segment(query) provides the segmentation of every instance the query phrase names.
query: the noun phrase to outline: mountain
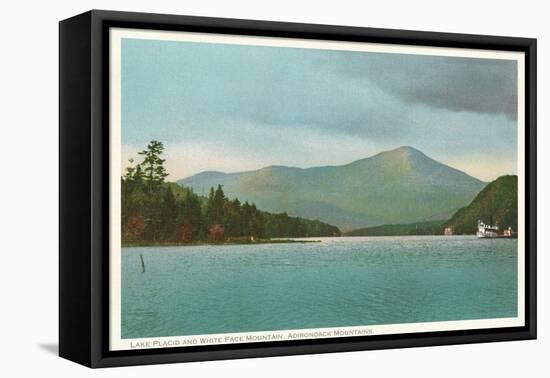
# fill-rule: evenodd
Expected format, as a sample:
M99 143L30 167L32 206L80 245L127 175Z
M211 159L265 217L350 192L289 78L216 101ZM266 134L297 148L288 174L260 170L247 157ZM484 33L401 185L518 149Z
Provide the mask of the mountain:
M442 225L445 221L439 220L433 221L419 222L404 224L390 224L357 229L345 233L345 236L395 236L418 235L442 235Z
M282 166L270 166L258 170L238 173L204 172L178 181L181 185L191 187L198 193L206 193L210 187L221 184L229 197L236 197L243 201L253 202L262 210L273 212L286 212L290 215L319 220L339 226L342 230L392 223L407 223L448 218L459 208L468 204L486 184L460 171L433 160L418 150L411 147L399 147L346 165L315 167L306 169Z
M502 229L510 226L517 232L517 198L517 176L513 175L502 176L487 185L474 199L469 205L457 211L445 225L447 227L453 227L455 234L475 234L477 226L477 220L481 220L487 223L491 222L497 225Z

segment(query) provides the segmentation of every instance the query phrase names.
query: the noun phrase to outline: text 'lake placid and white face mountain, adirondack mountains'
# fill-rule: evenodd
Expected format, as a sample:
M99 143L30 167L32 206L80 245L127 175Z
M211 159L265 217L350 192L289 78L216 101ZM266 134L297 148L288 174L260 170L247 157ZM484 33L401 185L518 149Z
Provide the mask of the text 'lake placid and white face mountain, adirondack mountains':
M320 220L337 226L344 230L373 225L447 219L458 209L469 204L486 184L472 176L434 160L415 148L404 146L344 165L301 168L282 166L271 166L252 171L233 173L207 171L179 180L179 184L192 188L199 194L220 183L228 197L255 203L259 209L271 212L286 212L290 215Z

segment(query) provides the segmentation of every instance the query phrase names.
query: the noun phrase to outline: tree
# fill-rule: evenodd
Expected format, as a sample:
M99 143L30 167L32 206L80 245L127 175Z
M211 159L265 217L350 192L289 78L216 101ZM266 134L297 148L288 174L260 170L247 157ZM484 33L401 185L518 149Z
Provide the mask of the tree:
M201 204L199 198L193 191L189 189L186 196L182 201L180 205L179 217L179 221L180 225L188 224L192 226L192 234L193 238L202 238L206 236L206 232L203 217Z
M143 171L140 164L137 164L135 167L133 164L135 159L131 158L127 161L131 164L126 168L126 172L122 180L128 184L132 184L132 187L134 186L133 184L139 184L143 183Z
M189 223L185 223L180 226L176 235L176 240L180 242L187 243L188 243L192 242L194 237L193 232L193 226Z
M224 239L224 229L223 225L219 224L215 224L210 227L209 232L209 239L215 241L223 241Z
M225 220L225 216L224 205L227 200L224 193L221 185L218 185L217 189L211 188L207 204L206 216L207 218L207 225L210 226L216 224L223 224Z
M237 199L231 201L227 200L224 207L225 217L225 234L228 236L241 236L245 235L242 232L243 224L241 214L241 205L239 200Z
M145 150L138 152L138 154L143 155L144 159L140 165L143 167L143 177L149 192L150 193L159 187L164 181L164 180L168 175L164 166L165 159L160 157L164 150L164 146L162 142L152 140Z
M245 236L249 236L251 235L250 230L250 223L253 216L252 212L252 208L248 202L249 201L244 201L246 202L242 205L240 213L241 213L241 234Z
M133 174L132 181L135 184L143 184L143 180L144 176L143 169L142 171L141 165L138 164L135 169Z
M165 191L164 197L162 202L161 209L159 216L160 224L160 235L161 239L166 240L170 240L174 238L176 231L178 219L178 207L177 203L170 186L168 186Z
M126 172L123 178L126 182L132 181L134 176L135 169L136 169L132 164L134 163L134 159L132 158L131 158L127 161L131 164L126 168Z
M122 233L123 239L133 241L142 239L145 228L145 224L143 216L130 216L128 221L123 224L123 228Z
M265 228L264 221L263 217L260 211L257 210L255 205L253 203L251 206L252 213L251 211L252 217L249 222L249 229L250 235L261 239L264 235Z

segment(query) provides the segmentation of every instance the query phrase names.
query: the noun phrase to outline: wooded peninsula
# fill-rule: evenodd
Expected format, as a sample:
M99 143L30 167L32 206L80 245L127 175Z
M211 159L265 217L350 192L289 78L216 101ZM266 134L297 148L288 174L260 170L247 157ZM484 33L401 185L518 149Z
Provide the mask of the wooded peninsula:
M286 213L271 213L257 209L253 203L241 203L238 198L231 199L226 196L221 185L211 187L207 197L196 194L192 189L165 180L168 175L164 166L165 159L160 158L165 148L161 142L153 140L148 144L147 148L138 154L142 156L141 163L136 163L130 158L130 164L121 180L121 212L122 242L123 246L134 245L156 245L247 243L284 242L273 238L282 238L340 236L341 232L337 227L319 221L290 216Z

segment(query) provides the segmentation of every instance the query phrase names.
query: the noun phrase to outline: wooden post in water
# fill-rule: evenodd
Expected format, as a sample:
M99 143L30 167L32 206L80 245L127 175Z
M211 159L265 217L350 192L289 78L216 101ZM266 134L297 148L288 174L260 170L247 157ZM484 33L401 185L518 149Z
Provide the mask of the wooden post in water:
M146 273L144 272L146 271L144 261L143 256L140 252L140 256L142 271L142 273Z

